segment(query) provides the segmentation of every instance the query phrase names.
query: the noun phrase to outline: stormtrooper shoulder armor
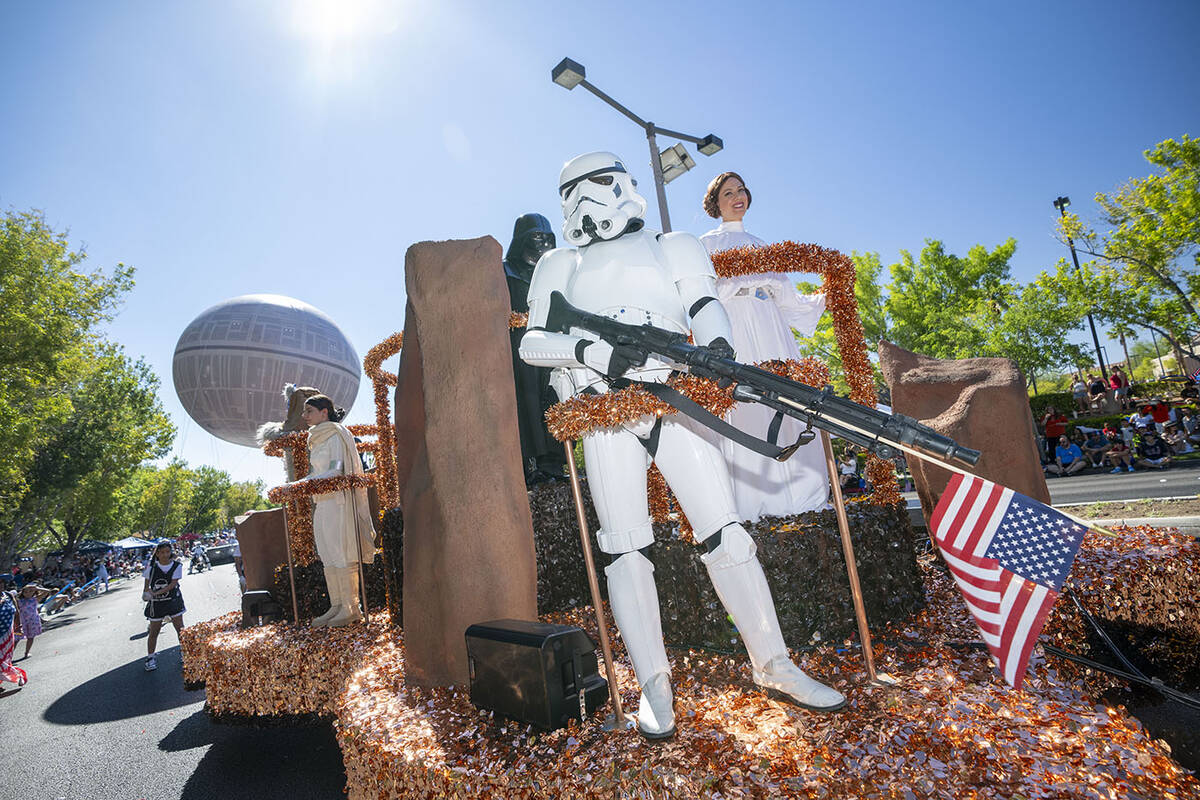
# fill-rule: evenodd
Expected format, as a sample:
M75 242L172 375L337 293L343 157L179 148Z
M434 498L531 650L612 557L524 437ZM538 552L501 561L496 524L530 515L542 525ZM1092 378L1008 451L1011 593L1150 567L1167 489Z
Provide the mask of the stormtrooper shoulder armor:
M706 250L697 237L685 232L671 232L659 235L658 240L669 262L673 278L676 282L688 278L709 278L715 281L716 277L711 261Z
M527 328L532 329L544 328L549 308L551 294L555 291L565 292L569 281L579 261L579 252L572 248L557 248L544 253L536 265L531 281L527 300L529 308Z

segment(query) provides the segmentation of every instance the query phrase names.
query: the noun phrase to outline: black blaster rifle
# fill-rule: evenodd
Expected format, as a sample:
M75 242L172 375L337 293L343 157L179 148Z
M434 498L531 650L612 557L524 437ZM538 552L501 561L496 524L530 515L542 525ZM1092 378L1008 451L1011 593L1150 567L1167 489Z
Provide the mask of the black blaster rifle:
M814 438L813 425L888 460L905 449L941 461L954 460L973 467L981 453L963 446L902 414L888 414L836 396L829 385L819 390L754 366L743 364L686 341L688 336L648 325L631 325L573 307L560 292L553 292L545 329L569 334L571 327L591 331L614 347L630 348L645 356L655 355L688 367L691 374L735 384L734 399L759 403L776 410L776 420L771 427L776 434L784 414L805 422L806 429L795 444L783 447L755 438L732 426L664 383L632 383L623 379L612 382L618 388L629 385L638 386L719 433L780 462Z

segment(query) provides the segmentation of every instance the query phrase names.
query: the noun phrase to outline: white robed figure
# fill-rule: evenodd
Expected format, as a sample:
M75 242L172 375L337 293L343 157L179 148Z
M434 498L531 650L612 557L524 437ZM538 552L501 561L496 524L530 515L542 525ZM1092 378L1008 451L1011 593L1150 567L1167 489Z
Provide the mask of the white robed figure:
M801 356L792 329L805 336L812 335L825 308L824 294L802 295L785 273L760 273L716 279L717 296L729 316L733 336L732 345L742 363L756 363L769 360L799 360ZM735 503L740 519L754 521L763 515L783 516L824 508L828 501L829 484L823 452L818 439L799 448L786 462L778 462L722 438L719 442L733 482ZM710 254L739 247L766 245L761 239L745 231L743 219L752 199L739 174L725 171L709 184L703 204L708 215L722 219L721 225L698 238ZM761 438L767 434L776 412L760 404L737 402L726 418L736 427ZM778 442L782 447L795 442L803 428L798 420L785 416L779 429Z
M329 611L312 620L312 627L339 627L361 621L359 563L372 563L374 559L374 530L365 488L356 488L313 495L313 522L314 542L323 566L331 602ZM336 409L326 396L318 394L305 400L303 419L309 426L309 447L310 476L295 483L325 478L362 474L363 470L353 437L340 422L346 412Z

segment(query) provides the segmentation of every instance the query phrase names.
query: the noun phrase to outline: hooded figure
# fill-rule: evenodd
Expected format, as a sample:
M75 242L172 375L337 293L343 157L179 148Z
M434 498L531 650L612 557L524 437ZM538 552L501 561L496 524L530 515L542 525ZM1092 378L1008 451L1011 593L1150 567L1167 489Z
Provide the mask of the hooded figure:
M282 422L267 422L259 427L256 434L257 443L261 448L267 442L281 437L289 433L305 430L308 426L303 422L302 415L306 399L321 393L318 389L311 387L298 387L294 384L288 383L284 385L282 394L287 404L286 420ZM285 470L288 483L297 480L292 452L285 452L284 457Z
M549 384L551 369L527 365L519 356L519 346L524 330L516 329L510 332L512 358L523 469L527 486L548 480L563 479L566 464L563 446L549 434L544 418L545 411L558 400ZM529 213L516 219L512 240L505 257L504 264L512 311L526 314L528 310L527 297L534 268L543 253L555 247L556 239L549 221L541 214Z

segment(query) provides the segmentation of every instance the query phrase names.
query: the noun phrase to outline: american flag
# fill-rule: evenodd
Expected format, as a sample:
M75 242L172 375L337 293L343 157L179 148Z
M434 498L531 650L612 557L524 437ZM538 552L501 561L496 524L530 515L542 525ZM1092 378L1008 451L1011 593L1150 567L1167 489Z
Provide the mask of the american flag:
M931 520L934 539L1006 681L1018 689L1022 683L1031 651L1075 558L1086 528L1047 506L1010 489L976 477L954 475L938 502Z

